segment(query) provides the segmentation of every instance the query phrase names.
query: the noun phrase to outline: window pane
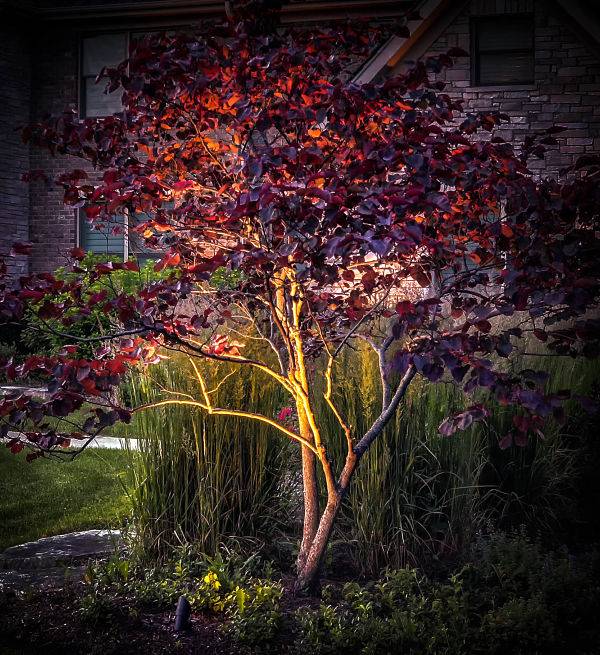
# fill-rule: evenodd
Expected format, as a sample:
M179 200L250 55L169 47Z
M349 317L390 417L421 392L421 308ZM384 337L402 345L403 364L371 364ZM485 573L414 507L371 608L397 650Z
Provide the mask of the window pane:
M495 17L492 19L480 19L477 21L478 41L478 47L480 52L495 50L528 49L533 48L533 21L528 17Z
M120 34L108 34L91 37L83 39L82 44L83 55L82 66L82 76L96 76L105 66L110 67L114 67L123 61L127 58L127 35L124 33Z
M97 254L116 255L123 257L124 253L124 222L122 216L118 216L103 225L102 229L97 229L96 225L92 226L86 218L82 218L80 226L80 245L83 250Z
M105 94L106 82L102 81L96 84L94 78L85 78L85 115L88 117L94 117L107 116L121 111L123 107L121 100L124 89L120 88L109 94Z
M531 53L528 52L524 53L481 53L479 60L479 83L484 85L489 84L499 85L508 84L531 83L534 79L533 58Z

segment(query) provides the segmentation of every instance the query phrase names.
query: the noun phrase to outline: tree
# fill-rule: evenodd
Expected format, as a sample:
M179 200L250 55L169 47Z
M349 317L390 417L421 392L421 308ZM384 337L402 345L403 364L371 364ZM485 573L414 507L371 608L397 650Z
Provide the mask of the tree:
M26 138L54 153L84 159L96 173L79 169L59 177L67 204L81 208L92 223L101 225L116 215L128 215L131 229L162 255L155 268L166 275L133 293L97 291L96 281L109 280L115 270L138 268L135 261L82 265L83 251L73 250L72 277L60 280L51 274L25 276L16 289L4 286L0 311L5 321L19 321L28 307L34 306L47 329L70 340L69 326L100 305L114 327L108 334L83 338L84 343L110 341L116 348L100 347L93 359L79 358L75 342L58 355L5 364L10 377L36 373L48 376L50 397L43 402L25 395L7 396L0 405L5 431L22 432L8 442L14 451L31 446L29 457L60 453L72 438L87 439L67 456L80 452L95 433L143 408L124 408L104 398L134 363L154 361L160 349L177 349L190 356L252 369L279 382L291 402L277 417L212 404L212 392L197 365L198 398L169 397L152 405L184 403L214 414L235 414L266 423L301 447L305 523L297 562L299 590L318 585L319 567L338 511L360 461L396 411L415 376L461 385L467 395L481 389L501 404L517 404L521 410L503 444L539 436L546 417L562 418L568 393L546 394L544 375L529 369L511 373L501 362L527 349L530 334L545 344L547 354L596 356L598 323L590 312L598 303L598 158L588 156L564 183L535 179L526 164L531 156L541 157L561 127L528 137L519 152L492 132L506 117L494 113L461 115L461 106L428 77L464 54L460 49L422 63L404 75L358 86L351 76L382 36L368 23L315 29L283 28L233 20L201 34L154 35L135 43L128 62L102 73L111 92L122 86L124 111L111 117L80 120L71 112L27 129ZM381 385L380 415L363 435L347 423L335 403L336 359L361 338L377 353ZM348 451L344 462L331 462L314 407L319 379ZM478 402L439 426L446 436L488 415L484 402ZM84 425L64 430L48 427L47 416L67 418L86 403L92 403ZM251 338L264 349L260 358L245 354L244 342ZM319 494L318 467L325 480L324 500ZM15 252L27 252L28 244L16 244Z

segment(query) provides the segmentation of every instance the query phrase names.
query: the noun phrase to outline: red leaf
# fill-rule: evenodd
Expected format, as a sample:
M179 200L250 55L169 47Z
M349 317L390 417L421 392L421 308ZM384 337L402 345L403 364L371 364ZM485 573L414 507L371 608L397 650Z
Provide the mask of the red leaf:
M408 315L414 312L415 308L414 304L409 301L401 301L397 303L395 310L397 314L401 317Z
M29 242L15 242L12 246L10 253L11 256L22 255L30 255L32 250L33 244Z
M19 440L16 440L9 445L11 452L11 453L16 454L20 453L24 448L24 444Z
M79 260L85 259L84 258L86 254L84 250L81 248L78 247L71 249L70 252L71 257L75 259L81 261Z
M102 206L98 205L92 205L85 207L84 211L87 217L92 219L98 217L101 212L102 208Z
M172 189L176 191L183 191L196 185L195 184L195 183L189 180L182 180L177 182L172 185Z
M154 271L159 272L163 270L169 266L175 266L180 263L181 259L179 253L175 253L166 256L156 263L154 267Z
M100 273L109 273L115 270L115 267L113 263L113 262L108 261L110 262L105 262L96 264L95 266L95 270Z
M80 383L88 394L96 396L100 396L100 391L96 387L95 381L89 378L86 378L82 380L81 379Z

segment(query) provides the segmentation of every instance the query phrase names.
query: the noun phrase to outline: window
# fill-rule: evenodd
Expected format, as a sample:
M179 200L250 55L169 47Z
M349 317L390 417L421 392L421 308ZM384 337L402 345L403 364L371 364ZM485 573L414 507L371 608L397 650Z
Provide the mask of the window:
M135 218L130 217L126 220L123 216L115 216L109 221L92 225L88 220L84 212L80 212L79 219L79 245L84 251L99 255L104 255L108 258L117 257L125 259L133 257L139 261L140 265L149 260L160 258L162 252L147 247L141 235L129 229L130 221L134 220L138 222L146 219L145 215L138 214ZM172 203L166 203L165 208L171 208Z
M128 50L128 34L124 33L104 34L83 38L81 44L81 117L97 117L109 115L118 112L122 109L121 101L122 89L118 89L109 95L105 93L105 85L102 81L96 84L95 79L103 67L114 67L126 59Z
M128 256L127 231L123 215L116 217L112 220L102 224L101 230L98 223L93 228L83 212L80 212L79 246L85 251L100 255L106 255L107 257L116 256L123 258Z
M106 86L103 82L95 83L98 73L105 67L115 67L128 57L131 34L125 32L97 35L81 38L81 94L80 113L81 117L97 118L122 111L122 89L118 89L110 94L104 93ZM128 221L122 216L115 216L102 225L101 229L90 224L84 213L80 211L79 224L79 247L88 252L109 257L127 258L134 255L142 264L146 260L160 258L160 252L146 248L140 235L128 230Z
M473 18L471 25L471 59L472 63L471 82L474 86L528 84L534 82L534 24L532 15L495 15Z

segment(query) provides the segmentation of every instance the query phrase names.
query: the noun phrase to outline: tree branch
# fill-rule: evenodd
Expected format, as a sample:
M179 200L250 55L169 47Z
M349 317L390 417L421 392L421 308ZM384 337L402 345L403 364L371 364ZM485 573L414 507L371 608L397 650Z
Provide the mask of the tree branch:
M370 428L359 441L354 449L355 454L360 457L366 452L372 443L380 434L394 414L410 383L416 374L416 370L414 366L410 365L401 380L387 407L382 412Z

